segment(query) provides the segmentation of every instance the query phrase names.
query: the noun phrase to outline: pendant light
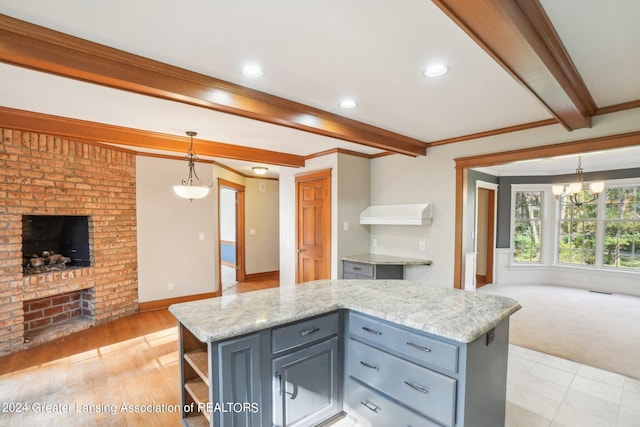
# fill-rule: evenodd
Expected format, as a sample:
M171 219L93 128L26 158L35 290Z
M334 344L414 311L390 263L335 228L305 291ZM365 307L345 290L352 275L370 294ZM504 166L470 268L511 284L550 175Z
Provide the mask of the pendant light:
M208 185L204 184L197 175L195 168L195 159L197 159L196 153L193 149L193 137L197 135L197 133L193 131L187 131L186 133L190 138L190 145L185 158L188 162L189 171L188 176L184 181L183 179L181 185L174 185L173 190L179 197L191 200L204 198L208 193L213 184L212 182Z
M579 156L575 175L576 175L575 181L565 186L563 185L552 185L552 191L557 200L565 196L571 204L578 207L584 204L593 202L597 199L599 195L604 189L604 182L591 182L589 186L588 190L591 195L587 200L582 193L584 188L583 168L581 162L581 156Z

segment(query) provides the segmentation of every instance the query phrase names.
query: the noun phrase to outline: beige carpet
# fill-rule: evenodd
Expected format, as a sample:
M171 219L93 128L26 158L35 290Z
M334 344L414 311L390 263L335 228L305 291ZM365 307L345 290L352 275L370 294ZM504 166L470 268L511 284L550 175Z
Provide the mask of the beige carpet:
M523 308L512 316L510 323L510 343L539 351L609 371L640 379L640 297L615 294L611 295L595 293L580 289L540 285L497 285L492 284L482 287L477 291L507 296L518 300Z

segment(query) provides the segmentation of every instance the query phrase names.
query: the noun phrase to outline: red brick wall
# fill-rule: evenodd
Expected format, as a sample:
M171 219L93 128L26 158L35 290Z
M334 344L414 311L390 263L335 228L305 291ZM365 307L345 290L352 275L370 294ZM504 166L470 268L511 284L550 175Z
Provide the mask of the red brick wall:
M135 175L135 154L53 136L0 128L2 143L0 147L0 355L24 348L24 318L23 301L94 287L93 309L96 323L103 323L138 311ZM23 277L22 270L22 215L84 215L89 216L89 231L91 247L91 266L70 270L53 272Z
M24 333L29 331L80 316L88 317L92 316L92 311L90 306L92 303L92 293L88 290L83 290L32 300L28 300L23 303L24 317Z

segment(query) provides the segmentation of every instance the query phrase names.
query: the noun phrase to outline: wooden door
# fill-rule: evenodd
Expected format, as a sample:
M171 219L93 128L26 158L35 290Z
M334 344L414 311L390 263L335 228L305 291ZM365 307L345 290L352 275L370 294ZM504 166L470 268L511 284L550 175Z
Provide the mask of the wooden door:
M331 169L318 172L297 176L296 181L297 227L297 272L296 279L298 283L322 279L329 279L331 274Z

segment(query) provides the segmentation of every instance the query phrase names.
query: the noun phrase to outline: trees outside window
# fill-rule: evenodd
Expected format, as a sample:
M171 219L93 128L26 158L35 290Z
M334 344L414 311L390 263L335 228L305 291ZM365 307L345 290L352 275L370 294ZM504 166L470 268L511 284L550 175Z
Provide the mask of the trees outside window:
M627 269L640 269L640 186L625 186L606 189L606 202L604 226L603 265L607 267Z
M540 263L541 259L542 200L543 191L515 191L514 228L514 250L513 261L517 263Z
M553 198L550 186L545 187L528 184L512 186L512 253L511 264L520 266L537 264L543 266L557 265L623 271L640 274L640 179L632 179L607 182L604 191L593 201L594 195L584 191L573 197L573 201L568 197Z
M587 203L573 204L567 196L560 199L560 208L558 220L558 241L557 262L561 264L594 265L596 257L596 235L598 203L597 199ZM583 191L577 197L578 200L587 200L592 196L587 192Z

